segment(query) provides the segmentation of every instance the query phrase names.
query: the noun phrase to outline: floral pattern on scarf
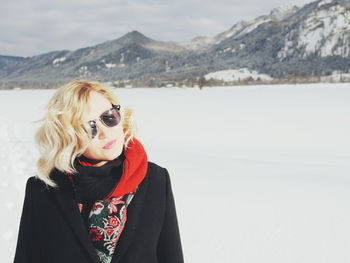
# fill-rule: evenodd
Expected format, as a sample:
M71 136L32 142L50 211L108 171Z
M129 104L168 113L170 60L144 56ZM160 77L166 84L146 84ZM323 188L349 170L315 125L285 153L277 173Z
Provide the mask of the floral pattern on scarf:
M104 200L99 200L94 203L89 215L88 221L89 229L89 234L96 251L96 252L102 263L110 263L118 241L123 230L127 219L126 211L128 206L132 199L135 193L126 194L118 198L114 197Z

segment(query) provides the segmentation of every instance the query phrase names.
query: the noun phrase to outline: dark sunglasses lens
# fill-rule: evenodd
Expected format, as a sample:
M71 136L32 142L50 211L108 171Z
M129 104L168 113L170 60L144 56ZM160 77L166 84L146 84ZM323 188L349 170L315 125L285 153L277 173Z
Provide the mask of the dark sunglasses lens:
M91 128L91 137L94 138L96 136L97 132L97 127L93 128Z
M109 127L113 127L119 124L120 120L120 115L118 111L113 109L111 113L107 113L101 116L101 119L105 125Z
M94 138L96 136L97 132L97 127L95 122L90 122L89 124L90 126L91 138Z

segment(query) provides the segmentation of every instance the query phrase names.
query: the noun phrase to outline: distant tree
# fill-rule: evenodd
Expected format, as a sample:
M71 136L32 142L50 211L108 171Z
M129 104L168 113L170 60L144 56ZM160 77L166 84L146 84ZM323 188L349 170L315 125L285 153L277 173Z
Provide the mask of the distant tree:
M198 86L200 87L201 90L202 88L202 87L206 85L207 82L204 76L203 75L199 78L198 82Z

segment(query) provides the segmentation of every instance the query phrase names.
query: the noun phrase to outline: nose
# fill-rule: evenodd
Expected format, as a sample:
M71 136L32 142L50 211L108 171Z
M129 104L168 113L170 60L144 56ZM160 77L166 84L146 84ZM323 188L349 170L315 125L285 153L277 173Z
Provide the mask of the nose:
M96 124L98 128L98 134L97 134L99 139L102 139L106 138L107 134L107 129L109 128L104 125L103 125L99 120Z

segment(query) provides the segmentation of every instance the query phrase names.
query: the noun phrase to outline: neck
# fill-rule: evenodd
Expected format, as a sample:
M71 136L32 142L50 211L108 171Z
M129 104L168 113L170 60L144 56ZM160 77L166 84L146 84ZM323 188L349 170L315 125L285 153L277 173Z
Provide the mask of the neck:
M80 159L78 159L80 163L86 166L100 167L108 163L110 161L102 160L96 160L90 159L82 155L82 156L78 158Z

